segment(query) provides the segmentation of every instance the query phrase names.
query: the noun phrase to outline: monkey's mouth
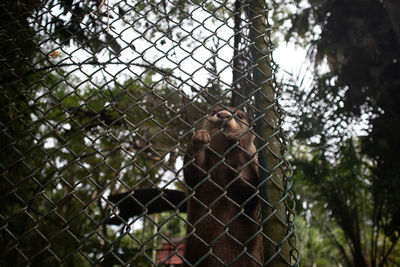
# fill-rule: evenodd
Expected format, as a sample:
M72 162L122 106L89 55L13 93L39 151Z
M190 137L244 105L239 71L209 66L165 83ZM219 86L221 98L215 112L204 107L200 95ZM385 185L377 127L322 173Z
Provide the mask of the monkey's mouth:
M214 117L212 117L208 119L210 123L211 122L214 125L219 128L222 128L226 126L228 122L228 119L223 119L219 118L212 116Z
M224 123L225 122L227 121L225 120L218 119L216 120L211 121L216 125L218 126L222 126Z
M226 110L221 110L209 115L207 119L211 128L214 128L213 131L220 131L224 132L231 129L232 128L233 118L232 113Z

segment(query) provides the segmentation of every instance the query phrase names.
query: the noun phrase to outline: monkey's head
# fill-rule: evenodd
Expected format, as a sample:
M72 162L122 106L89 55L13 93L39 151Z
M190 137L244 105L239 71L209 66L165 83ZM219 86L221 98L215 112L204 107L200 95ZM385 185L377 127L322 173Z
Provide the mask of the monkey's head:
M255 153L255 147L253 142L254 136L251 131L252 126L249 118L245 112L240 109L236 109L232 107L224 107L218 106L208 115L203 125L203 129L207 130L211 137L211 148L218 148L223 145L227 143L232 143L232 141L238 141L243 149L247 150L251 154Z

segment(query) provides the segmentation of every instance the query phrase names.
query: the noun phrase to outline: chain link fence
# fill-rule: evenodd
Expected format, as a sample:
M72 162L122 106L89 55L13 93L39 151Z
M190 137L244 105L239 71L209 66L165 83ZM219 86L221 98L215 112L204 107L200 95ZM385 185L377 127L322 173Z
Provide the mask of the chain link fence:
M282 92L274 77L276 68L271 56L272 46L269 38L268 9L266 3L257 0L215 1L192 1L44 0L5 0L0 3L0 108L1 250L0 265L5 266L113 266L118 265L141 266L204 266L212 256L220 265L243 266L243 258L247 256L254 266L298 266L299 257L295 237L291 169L286 159L287 145L281 126L283 113L278 102ZM227 151L220 152L218 162L204 170L206 174L197 186L190 186L182 173L196 163L196 155L214 150L213 142L206 144L187 160L183 158L194 141L192 137L205 121L209 121L216 107L231 111L225 122L237 121L245 129ZM192 229L204 227L212 232L215 225L207 225L205 217L222 223L222 230L206 244L206 253L194 261L185 258L191 236L204 237ZM222 193L203 207L203 214L188 204L203 199L195 192L207 183L211 184ZM256 225L248 240L237 240L234 226L243 218ZM241 252L229 258L219 258L217 243L229 239ZM244 176L258 181L245 186L253 191L249 195L239 191L240 201L230 195L237 181L242 182ZM222 199L236 211L225 225L218 216L218 203ZM214 180L216 172L226 174L235 180L222 186ZM243 137L252 135L256 149L250 153L242 143ZM263 257L255 258L250 244L260 236L263 244L255 249ZM243 124L239 114L243 110L249 119ZM200 216L195 222L189 218L191 212ZM227 160L241 161L240 168ZM221 136L222 127L210 139ZM248 174L252 165L257 174ZM248 216L250 208L256 216Z

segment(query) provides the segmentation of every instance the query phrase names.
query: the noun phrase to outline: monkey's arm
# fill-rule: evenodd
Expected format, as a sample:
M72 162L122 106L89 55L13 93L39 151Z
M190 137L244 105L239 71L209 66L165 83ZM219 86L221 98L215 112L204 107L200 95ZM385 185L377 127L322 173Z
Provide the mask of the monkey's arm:
M110 195L107 199L117 205L119 211L118 216L114 216L106 220L105 224L110 224L119 225L130 218L141 214L146 211L146 214L158 213L161 212L175 210L177 209L181 212L186 212L186 201L185 203L186 194L182 191L166 189L162 191L152 188L147 189L141 189L130 192Z
M191 142L185 154L184 161L184 175L185 181L188 186L192 188L207 175L206 158L206 150L203 145L210 143L211 139L209 134L206 130L202 129L196 131L192 137Z

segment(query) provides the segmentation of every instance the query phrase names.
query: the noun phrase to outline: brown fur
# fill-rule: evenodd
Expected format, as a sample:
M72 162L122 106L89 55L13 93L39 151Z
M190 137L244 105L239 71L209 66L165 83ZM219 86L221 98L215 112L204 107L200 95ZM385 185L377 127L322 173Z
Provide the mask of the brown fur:
M259 266L263 264L263 248L261 234L256 234L259 230L258 219L259 204L256 187L259 182L259 175L255 154L254 137L250 130L249 120L243 111L227 107L223 108L219 107L210 114L205 121L202 129L196 131L188 148L185 157L184 177L192 195L188 204L188 220L190 224L188 228L188 237L185 248L185 258L191 265L198 264L197 266Z

